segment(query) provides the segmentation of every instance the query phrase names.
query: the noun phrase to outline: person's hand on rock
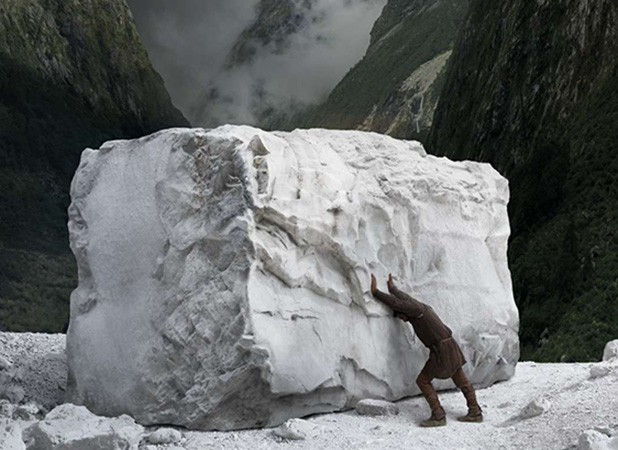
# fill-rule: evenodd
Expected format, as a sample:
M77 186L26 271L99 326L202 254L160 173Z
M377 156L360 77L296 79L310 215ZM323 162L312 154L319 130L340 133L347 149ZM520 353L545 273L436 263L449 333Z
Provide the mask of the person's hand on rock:
M408 320L408 317L404 314L399 312L395 312L395 317L405 322L409 321Z
M389 273L389 277L387 283L387 285L390 292L394 286L394 280L392 274Z

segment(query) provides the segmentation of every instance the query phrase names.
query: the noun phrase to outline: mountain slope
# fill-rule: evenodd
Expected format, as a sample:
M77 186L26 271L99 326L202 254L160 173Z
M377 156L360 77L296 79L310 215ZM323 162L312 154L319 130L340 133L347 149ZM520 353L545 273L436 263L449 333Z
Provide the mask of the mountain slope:
M16 330L60 331L66 320L68 308L68 296L75 283L75 266L68 247L68 234L66 228L69 184L83 148L99 146L104 140L140 136L162 128L188 124L180 112L174 108L161 79L152 67L135 29L132 16L123 0L5 0L0 5L0 315L0 327Z
M523 357L544 360L591 360L599 358L588 350L618 334L618 241L615 230L618 213L618 73L618 4L611 0L584 2L577 0L560 0L545 2L472 0L468 17L455 47L428 143L431 152L457 159L471 159L489 162L510 179L512 195L510 210L513 232L510 253L516 299L520 308Z
M311 112L303 125L330 128L357 129L381 132L400 138L422 138L428 133L438 100L442 82L440 75L447 63L459 29L467 10L468 0L389 0L371 33L371 43L365 56L344 78L333 91L326 102Z

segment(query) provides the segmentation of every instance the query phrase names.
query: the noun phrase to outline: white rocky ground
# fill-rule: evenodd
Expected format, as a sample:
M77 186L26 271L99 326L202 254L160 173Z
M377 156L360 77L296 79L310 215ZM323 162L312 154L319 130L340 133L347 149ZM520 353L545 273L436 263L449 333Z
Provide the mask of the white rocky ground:
M225 432L191 432L180 429L176 430L149 428L142 435L140 448L149 450L260 449L453 449L490 450L506 449L547 450L552 449L605 450L618 449L618 358L602 363L552 364L520 363L512 379L478 391L478 396L485 411L485 422L481 424L464 424L456 422L455 417L465 412L463 396L455 391L440 394L450 422L445 428L429 429L418 428L417 423L428 415L428 408L420 396L395 403L400 414L377 416L358 415L355 411L314 416L305 421L296 421L280 433L289 437L305 437L299 440L281 438L271 429ZM67 373L46 362L48 353L62 353L65 336L0 333L0 357L11 365L5 369L0 359L0 373L15 373L27 367L27 376L11 378L13 385L23 388L25 398L22 402L42 404L55 395L56 384L62 384ZM41 413L36 417L23 413L29 409L22 404L18 414L13 411L18 407L5 401L0 406L0 450L24 449L15 445L15 424L24 430L43 418ZM609 358L618 354L618 342L608 347L604 355ZM84 444L68 448L87 450L94 448ZM131 428L130 420L124 419L130 434L140 427ZM46 446L28 447L54 450L61 447ZM521 419L522 411L532 418ZM96 449L114 448L110 444ZM77 412L80 419L84 412ZM26 439L32 433L25 432ZM39 423L38 428L46 428Z

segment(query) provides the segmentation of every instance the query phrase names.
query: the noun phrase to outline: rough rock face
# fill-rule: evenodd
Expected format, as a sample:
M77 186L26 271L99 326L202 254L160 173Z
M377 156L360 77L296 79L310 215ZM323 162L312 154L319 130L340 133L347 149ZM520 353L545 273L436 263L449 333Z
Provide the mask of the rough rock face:
M478 386L510 378L518 358L518 313L513 300L506 254L509 226L506 210L509 185L490 165L452 162L426 155L421 145L372 133L316 130L272 134L248 127L225 126L211 131L174 129L138 140L108 142L98 150L85 150L73 182L69 224L72 248L78 261L80 282L71 299L71 321L67 345L69 368L68 399L104 415L130 414L143 424L163 423L201 429L227 429L278 425L290 417L349 408L365 397L393 400L418 393L414 380L429 354L410 329L368 293L371 271L382 281L392 272L403 289L432 305L454 332L468 360L466 371ZM453 386L445 380L439 388Z
M452 158L488 162L510 180L512 198L509 209L513 233L510 248L510 265L513 272L514 290L522 321L522 346L524 358L539 361L593 361L599 359L598 349L618 334L618 289L615 281L618 277L618 239L615 231L618 218L618 126L618 3L614 0L582 1L578 0L504 1L473 0L451 57L428 143L428 152Z
M468 0L389 0L371 33L371 43L364 58L346 75L333 91L326 102L307 115L304 126L355 129L381 132L398 138L411 139L424 138L429 132L443 83L442 73L449 59L459 29L464 20L468 6Z

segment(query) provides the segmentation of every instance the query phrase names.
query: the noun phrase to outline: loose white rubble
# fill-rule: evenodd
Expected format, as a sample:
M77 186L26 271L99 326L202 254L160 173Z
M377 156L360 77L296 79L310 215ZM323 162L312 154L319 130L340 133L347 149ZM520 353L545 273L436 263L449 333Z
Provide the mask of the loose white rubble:
M111 449L137 450L144 430L142 426L136 424L130 416L123 416L115 418L107 418L96 416L83 407L69 404L64 404L56 408L47 414L44 420L37 422L24 432L28 440L28 450L53 450L78 449L82 450Z
M300 419L289 419L278 427L273 430L273 433L278 437L289 440L304 440L309 436L314 437L317 432L319 431L317 426L306 420Z
M29 333L0 333L0 358L4 359L10 363L10 368L0 371L0 398L8 399L13 403L26 403L39 405L43 409L47 411L64 402L67 379L67 368L65 352L65 336Z
M518 364L515 376L510 380L476 392L484 412L485 422L480 424L461 424L454 419L466 412L465 401L459 391L441 392L440 398L446 410L448 423L446 427L429 430L418 427L418 422L427 418L430 412L423 398L416 397L396 402L401 414L394 416L362 416L353 411L314 416L306 420L314 429L304 440L292 441L280 438L269 429L232 432L207 432L185 431L180 442L171 446L147 444L143 434L141 450L275 450L279 449L312 450L352 449L427 450L436 448L466 450L554 450L577 449L581 435L591 430L601 434L600 444L614 445L614 447L599 447L603 450L615 450L614 438L618 436L618 371L601 378L589 379L590 363L564 364L542 364L525 362ZM545 413L529 419L513 419L532 399L546 397L551 403L551 409ZM16 406L0 400L0 411L9 411L2 423L15 424L25 431L36 422L11 419ZM64 336L47 336L36 341L45 349L52 341L64 343ZM34 371L30 380L45 380L47 375L41 371ZM12 353L20 354L24 351L13 344L8 357L13 360Z
M419 392L415 379L429 354L408 325L394 318L391 310L373 299L369 291L370 273L375 272L382 284L391 271L402 288L431 305L453 330L469 363L464 367L474 384L485 386L512 376L519 355L518 320L506 255L509 227L507 212L508 184L490 165L428 157L419 142L398 141L381 134L350 131L298 130L292 133L267 133L253 128L225 126L212 130L171 129L139 140L107 142L98 150L85 150L72 184L69 229L80 273L79 288L72 294L68 352L71 375L66 398L104 415L130 414L143 425L166 424L198 429L232 429L278 425L289 418L351 408L364 397L393 401ZM451 380L435 383L441 389L453 387Z

